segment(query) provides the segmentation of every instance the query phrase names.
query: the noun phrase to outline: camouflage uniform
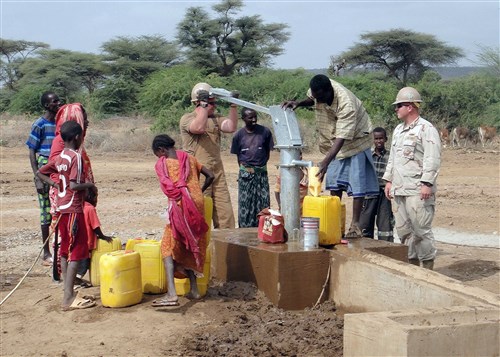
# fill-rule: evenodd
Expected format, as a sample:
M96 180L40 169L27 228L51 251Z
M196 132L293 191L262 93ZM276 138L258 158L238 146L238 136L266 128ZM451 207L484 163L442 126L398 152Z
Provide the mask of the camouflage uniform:
M393 134L390 152L390 156L383 179L392 183L391 193L394 198L393 211L395 212L396 228L402 243L409 246L408 257L411 260L427 261L434 260L436 253L431 225L434 216L435 204L436 180L439 172L441 159L441 144L438 132L434 126L422 117L419 117L407 127L404 123L398 125ZM432 184L432 196L426 200L420 200L420 192L423 181Z

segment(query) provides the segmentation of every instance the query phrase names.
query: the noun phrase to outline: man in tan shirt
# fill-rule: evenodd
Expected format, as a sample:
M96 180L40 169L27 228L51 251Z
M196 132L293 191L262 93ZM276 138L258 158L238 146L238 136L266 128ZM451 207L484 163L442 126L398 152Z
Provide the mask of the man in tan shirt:
M236 131L238 118L237 107L235 104L231 104L228 117L224 117L215 112L216 108L216 99L208 93L212 88L206 83L199 83L194 86L191 95L195 110L182 116L180 123L180 128L183 150L196 157L200 163L201 163L215 174L215 178L213 184L203 194L212 197L214 206L213 213L213 222L214 228L226 228L231 229L235 228L235 221L229 192L226 180L220 152L221 133L232 133Z
M435 210L436 181L439 173L441 162L441 141L437 129L429 122L420 116L420 106L422 102L420 94L413 87L405 87L399 91L394 103L396 115L402 122L395 129L393 134L389 159L383 178L386 182L385 191L386 197L393 200L393 209L395 213L396 229L402 243L408 245L408 258L410 263L432 270L437 251L434 244L434 237L431 227Z
M299 102L293 101L286 101L282 107L294 110L299 107L314 107L316 115L316 123L320 141L319 146L320 152L326 156L319 165L319 177L322 181L326 174L325 188L331 191L332 195L336 195L341 198L343 190L353 197L353 210L351 226L346 234L346 238L362 237L362 233L359 227L359 219L363 202L365 196L377 195L379 191L377 177L371 154L371 134L372 126L371 121L362 103L354 94L339 83L334 81L323 75L315 75L310 82L310 88L307 94L308 98Z

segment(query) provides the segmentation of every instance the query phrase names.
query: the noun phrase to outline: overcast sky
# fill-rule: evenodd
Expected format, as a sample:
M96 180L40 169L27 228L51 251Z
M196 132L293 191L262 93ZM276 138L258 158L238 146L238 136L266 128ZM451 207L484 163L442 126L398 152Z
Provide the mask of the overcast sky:
M479 46L499 47L499 1L493 1L330 1L258 1L246 0L244 10L237 15L260 15L266 23L288 23L291 36L285 47L285 53L274 60L274 68L323 68L328 67L330 56L339 54L355 44L362 33L402 28L434 35L446 44L459 47L464 51L466 58L457 64L467 66L474 65ZM211 12L211 5L219 1L115 1L89 0L45 1L1 0L1 37L14 40L40 41L49 44L52 49L65 49L83 52L100 53L101 44L118 36L163 35L168 40L175 40L176 26L183 18L188 7L200 6Z

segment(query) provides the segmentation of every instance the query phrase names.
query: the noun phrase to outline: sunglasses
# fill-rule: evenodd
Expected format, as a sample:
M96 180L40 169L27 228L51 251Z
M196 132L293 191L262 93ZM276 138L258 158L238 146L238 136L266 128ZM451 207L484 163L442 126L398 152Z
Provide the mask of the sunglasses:
M402 107L411 106L411 104L405 103L399 103L395 105L396 107L396 108L400 109Z

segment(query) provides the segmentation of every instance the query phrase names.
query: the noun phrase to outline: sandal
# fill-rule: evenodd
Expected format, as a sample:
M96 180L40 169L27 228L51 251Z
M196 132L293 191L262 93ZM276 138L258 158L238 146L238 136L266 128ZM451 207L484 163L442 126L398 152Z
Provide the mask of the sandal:
M69 311L77 309L83 309L90 308L96 306L96 301L94 300L84 298L77 295L73 301L70 306L62 306L62 310L65 311Z
M52 257L48 257L44 259L43 259L41 263L43 267L44 266L51 266L53 265L53 261Z
M352 225L349 229L349 230L350 231L346 232L345 237L347 239L358 238L362 238L363 236L361 229L357 226L356 225Z
M152 306L155 307L178 306L179 304L177 297L175 300L169 300L172 298L163 298L161 299L153 300L152 302Z

